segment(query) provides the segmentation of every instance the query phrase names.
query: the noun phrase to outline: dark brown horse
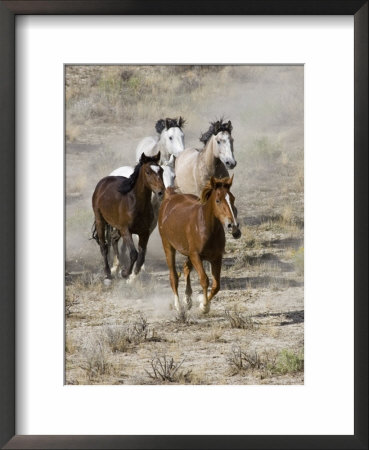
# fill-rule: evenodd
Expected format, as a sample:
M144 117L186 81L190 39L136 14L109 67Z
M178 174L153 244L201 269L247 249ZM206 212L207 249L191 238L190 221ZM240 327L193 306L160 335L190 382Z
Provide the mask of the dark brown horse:
M133 277L139 273L144 260L154 214L151 201L151 192L161 198L165 190L162 177L163 170L158 164L160 157L160 151L155 157L148 157L143 153L132 175L128 178L117 176L108 176L99 181L95 189L92 199L92 205L95 216L95 220L93 236L97 241L104 259L106 279L111 279L111 273L108 261L109 242L106 241L106 231L107 225L116 228L123 239L129 250L129 261L128 266L122 268L122 277L126 278L131 275L133 266L136 261ZM139 239L137 252L132 239L132 234L137 234Z
M220 277L222 258L225 246L225 237L224 226L236 238L240 237L241 233L233 211L234 196L229 192L234 177L218 179L212 177L203 190L200 201L195 195L175 193L173 188L168 188L159 211L158 225L168 266L170 271L170 278L171 286L175 296L174 301L176 309L180 309L178 294L178 276L175 266L175 254L177 250L187 257L184 267L184 274L186 285L184 303L189 309L192 305L191 294L190 272L194 266L198 273L203 292L200 298L200 310L206 314L210 309L210 301L220 289ZM209 297L208 292L209 281L203 266L203 260L210 261L213 281Z

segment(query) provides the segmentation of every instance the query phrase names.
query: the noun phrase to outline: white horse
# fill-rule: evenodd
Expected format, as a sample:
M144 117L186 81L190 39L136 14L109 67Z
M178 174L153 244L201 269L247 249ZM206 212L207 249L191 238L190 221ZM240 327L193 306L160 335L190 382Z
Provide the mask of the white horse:
M203 149L189 148L184 150L176 159L175 165L176 185L183 194L192 194L200 197L202 191L209 179L213 176L217 178L222 178L229 177L228 169L233 169L237 163L234 157L233 150L233 139L231 135L232 125L230 121L226 123L221 120L211 123L209 130L200 137L200 141L204 143Z
M174 170L175 162L175 158L172 153L168 161L162 163L161 167L163 168L163 181L166 188L174 186L175 174L175 168ZM122 176L128 178L130 177L134 170L134 168L130 166L123 166L110 173L110 176Z
M181 117L178 119L162 119L158 120L155 126L158 136L156 137L146 137L140 141L136 149L136 159L138 162L143 152L147 156L155 156L160 150L160 164L163 169L163 181L166 188L174 186L175 174L174 166L176 157L184 150L184 134L182 130L185 120ZM119 235L113 232L113 247L115 255L112 269L112 273L117 272L120 264L118 246ZM152 203L154 215L150 230L150 235L156 227L160 202L156 196L152 196ZM133 173L134 168L130 166L123 166L109 173L113 176L123 176L127 178ZM121 249L122 256L124 256L126 251L125 243L123 242ZM132 273L128 281L132 281L133 278Z
M136 161L138 162L143 152L148 156L155 156L160 150L161 156L161 163L169 161L171 155L178 156L180 152L182 152L184 148L184 134L182 130L185 120L181 117L178 119L161 119L157 121L155 128L158 134L156 137L147 137L141 140L136 149Z

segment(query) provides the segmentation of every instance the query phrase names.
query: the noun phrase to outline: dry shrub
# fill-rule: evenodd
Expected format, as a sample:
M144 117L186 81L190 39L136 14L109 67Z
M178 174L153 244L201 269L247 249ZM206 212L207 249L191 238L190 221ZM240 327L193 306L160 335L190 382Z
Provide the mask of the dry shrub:
M251 330L255 328L257 324L256 323L249 315L245 315L236 310L231 311L226 309L224 313L225 318L229 321L231 328L246 329L247 329Z
M226 359L232 371L232 375L249 370L258 371L261 379L275 375L280 375L293 374L304 370L304 357L303 350L296 352L286 349L281 350L279 353L273 352L264 352L260 354L256 351L250 351L242 349L240 346L234 346Z
M138 319L127 325L109 325L104 328L104 332L107 343L112 351L113 352L126 352L134 347L134 346L146 341L155 342L160 342L163 340L157 336L155 330L150 329L146 317L141 313L138 318Z
M242 350L240 346L234 346L226 359L231 368L234 375L235 374L244 371L248 369L260 369L264 368L264 363L261 358L259 354L255 351L254 352L250 352Z
M83 347L84 361L80 367L85 370L89 380L93 379L97 377L105 374L109 374L112 368L112 365L109 360L110 353L104 340L101 336L88 339L85 343Z
M65 316L69 316L73 313L72 308L77 305L78 305L80 301L79 298L78 293L77 295L78 290L76 290L74 286L66 286L65 293Z
M105 326L104 330L106 337L107 342L112 352L126 352L129 347L130 341L126 331L125 327L120 326L116 325L111 326Z
M296 352L287 349L283 349L279 354L276 360L274 367L273 366L274 372L272 373L280 374L295 373L300 372L304 370L304 355L303 350Z
M174 358L165 355L161 356L155 356L151 361L151 372L146 370L146 372L149 376L151 378L155 380L171 382L179 382L182 380L189 380L191 371L184 372L179 370L184 362L185 358L184 358L179 362L175 362Z

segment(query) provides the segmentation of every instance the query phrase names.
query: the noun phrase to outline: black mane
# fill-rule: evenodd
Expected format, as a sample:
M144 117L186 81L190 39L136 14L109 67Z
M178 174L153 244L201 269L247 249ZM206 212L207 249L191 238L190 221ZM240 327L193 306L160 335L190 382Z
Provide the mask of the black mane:
M140 170L143 164L148 163L152 163L158 165L160 158L160 152L153 157L149 157L142 153L139 163L135 166L134 171L129 178L127 178L122 176L116 177L120 179L118 187L118 191L122 194L126 194L132 190L138 178Z
M222 117L221 119L213 122L210 122L210 126L207 132L203 133L200 137L200 141L206 144L211 137L213 135L217 135L220 131L227 132L228 132L230 135L233 128L231 122L232 121L224 122L223 121Z
M181 129L182 129L186 121L181 116L178 118L173 118L175 119L170 118L162 119L158 120L155 126L155 128L158 134L161 134L166 127L167 131L170 128L177 127Z

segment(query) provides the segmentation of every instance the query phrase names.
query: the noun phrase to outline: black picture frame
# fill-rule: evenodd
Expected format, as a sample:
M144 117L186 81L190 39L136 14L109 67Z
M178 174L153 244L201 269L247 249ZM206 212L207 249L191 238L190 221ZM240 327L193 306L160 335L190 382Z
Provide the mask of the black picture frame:
M234 449L368 449L368 443L368 0L231 0L227 2L216 0L188 0L184 2L135 0L82 0L0 1L0 204L5 205L0 216L0 246L2 253L0 265L0 445L8 449L44 448L87 449L103 448L116 449L152 449L156 448L169 449L221 448ZM355 102L354 159L355 170L354 227L354 265L355 348L354 379L354 435L344 436L294 436L132 436L15 436L15 303L16 283L21 281L15 279L15 138L15 17L20 14L196 14L215 15L219 14L272 15L354 15Z

